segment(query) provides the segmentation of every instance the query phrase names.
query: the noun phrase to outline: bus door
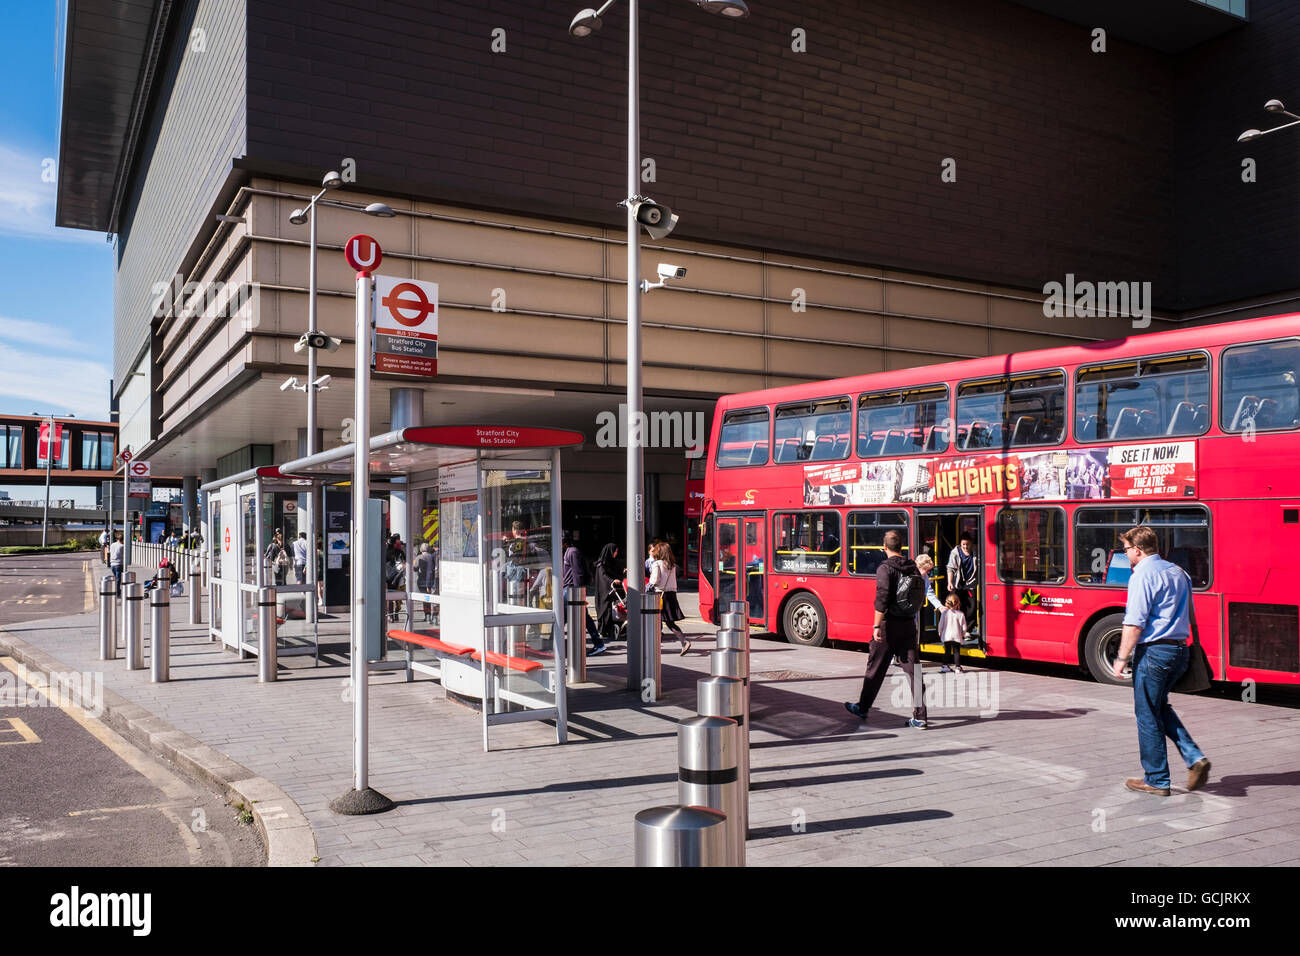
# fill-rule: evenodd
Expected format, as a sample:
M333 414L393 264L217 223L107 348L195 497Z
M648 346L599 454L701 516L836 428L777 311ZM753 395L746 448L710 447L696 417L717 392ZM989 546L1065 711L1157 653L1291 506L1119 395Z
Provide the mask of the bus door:
M973 542L973 554L979 568L984 568L984 560L990 560L991 556L980 554L984 543L982 509L962 511L917 511L917 541L912 558L926 552L934 559L935 567L931 574L931 583L935 594L942 603L947 598L947 563L953 550L958 548L962 534L970 534ZM922 613L921 643L926 651L942 652L943 648L938 639L939 612L928 605ZM977 574L975 619L982 635L985 615L984 573ZM971 638L966 645L972 649L979 643ZM972 652L977 656L984 656L976 649Z
M764 519L762 515L716 515L716 558L715 562L716 576L715 590L718 613L732 601L748 602L750 619L762 623L765 615L765 551Z

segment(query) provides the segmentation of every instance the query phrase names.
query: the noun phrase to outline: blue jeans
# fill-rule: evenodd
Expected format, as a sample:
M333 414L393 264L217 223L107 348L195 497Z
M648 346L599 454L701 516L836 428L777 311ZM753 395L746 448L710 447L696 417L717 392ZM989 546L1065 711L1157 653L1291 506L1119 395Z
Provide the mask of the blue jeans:
M1171 787L1165 736L1174 741L1188 768L1204 756L1167 701L1173 686L1186 670L1190 659L1189 646L1170 644L1139 644L1135 650L1134 663L1134 698L1141 760L1146 785L1162 789Z

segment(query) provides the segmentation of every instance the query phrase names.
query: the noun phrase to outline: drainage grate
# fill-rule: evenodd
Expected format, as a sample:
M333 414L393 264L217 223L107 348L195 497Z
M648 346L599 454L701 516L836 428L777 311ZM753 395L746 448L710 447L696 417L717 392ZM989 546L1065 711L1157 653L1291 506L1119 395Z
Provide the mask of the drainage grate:
M781 681L812 680L819 679L820 675L816 675L789 670L754 673L750 675L750 680Z

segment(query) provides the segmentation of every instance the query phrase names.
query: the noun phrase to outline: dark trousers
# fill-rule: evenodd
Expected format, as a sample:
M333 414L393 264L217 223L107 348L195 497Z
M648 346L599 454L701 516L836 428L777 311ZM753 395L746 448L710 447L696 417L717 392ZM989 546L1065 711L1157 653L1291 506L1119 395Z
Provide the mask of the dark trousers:
M957 595L966 624L968 634L978 629L977 605L974 588L956 588L950 592Z
M867 668L858 704L864 714L869 710L883 684L890 663L895 656L899 658L913 694L913 717L923 719L927 716L923 686L919 692L915 678L919 675L920 660L915 624L912 619L893 620L886 617L884 624L884 640L871 642Z

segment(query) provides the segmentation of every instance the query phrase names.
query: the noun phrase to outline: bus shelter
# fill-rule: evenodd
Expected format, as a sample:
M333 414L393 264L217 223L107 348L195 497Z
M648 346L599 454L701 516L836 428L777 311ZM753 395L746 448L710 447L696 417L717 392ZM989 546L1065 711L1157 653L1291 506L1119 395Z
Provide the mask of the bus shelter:
M567 740L567 720L562 585L560 448L581 445L584 435L570 430L506 426L432 426L406 428L373 437L368 447L371 491L403 493L408 501L406 528L389 528L409 543L405 587L383 582L381 551L382 521L368 522L374 542L349 542L350 549L360 547L367 601L381 622L382 640L367 644L367 674L375 661L400 649L406 656L405 666L437 677L449 695L480 707L484 749L489 749L491 726L529 720L555 720L557 743ZM285 463L280 471L330 485L349 480L355 466L355 443ZM429 558L421 558L419 547L427 523L437 525Z
M210 639L238 653L241 659L258 654L258 591L264 587L276 587L277 656L312 654L319 664L320 634L316 595L310 572L304 582L296 580L291 558L288 567L277 568L267 552L276 530L281 532L285 553L291 556L298 525L297 510L304 496L314 493L311 479L291 475L273 466L262 466L200 486L207 496L210 559L208 613ZM309 559L315 551L309 547Z

